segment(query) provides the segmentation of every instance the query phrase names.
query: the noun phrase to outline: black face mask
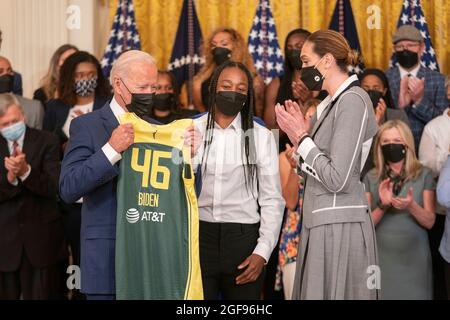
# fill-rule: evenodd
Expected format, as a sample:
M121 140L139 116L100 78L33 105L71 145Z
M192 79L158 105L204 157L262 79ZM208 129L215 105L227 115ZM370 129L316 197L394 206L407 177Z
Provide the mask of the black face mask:
M381 147L383 155L384 158L386 162L391 163L396 163L406 158L406 149L405 145L401 144L386 144Z
M143 118L143 116L151 116L154 105L155 97L155 93L131 93L131 92L122 80L121 80L124 85L128 91L131 95L131 102L125 105L129 112L135 113L138 117ZM123 102L125 100L122 98Z
M382 97L383 96L382 92L381 92L377 90L368 90L367 92L372 102L374 110L377 107L378 103Z
M247 95L243 94L233 91L218 91L216 97L216 106L221 113L227 116L236 116L242 109L245 104L247 99Z
M317 65L321 62L319 61L316 65L316 66L307 67L303 67L301 73L301 80L310 91L320 91L322 88L324 77L317 68Z
M227 61L231 58L231 50L227 49L229 48L219 47L217 47L212 50L213 58L213 59L217 66L218 66Z
M302 68L302 62L300 58L300 53L302 52L298 49L294 49L290 50L287 50L286 56L289 63L291 67L298 70Z
M418 64L418 53L413 52L408 50L404 50L402 51L396 52L396 57L399 64L404 68L408 69Z
M164 93L162 94L157 94L155 95L154 108L160 111L165 111L169 110L173 107L175 106L175 95L172 93Z
M14 77L15 76L9 75L2 75L4 76L0 76L0 93L8 93L13 91Z

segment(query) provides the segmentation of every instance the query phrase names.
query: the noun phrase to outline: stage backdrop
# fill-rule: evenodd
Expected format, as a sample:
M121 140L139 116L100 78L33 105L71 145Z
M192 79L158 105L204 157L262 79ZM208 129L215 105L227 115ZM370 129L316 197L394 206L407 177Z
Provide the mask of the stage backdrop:
M391 39L396 27L402 6L403 0L352 0L351 3L356 22L359 38L366 67L376 67L384 70L389 66L392 50ZM142 49L152 54L158 61L159 67L165 69L169 61L182 7L182 0L134 0L134 5L136 9L136 19L141 38ZM299 27L314 31L328 28L336 2L331 0L270 0L281 48L284 50L284 38L290 30ZM196 0L195 4L204 39L216 28L222 26L228 26L236 29L247 39L259 0ZM450 74L450 1L444 0L423 0L422 5L442 73ZM381 20L380 29L369 29L366 23L372 14L367 12L370 5L375 5L379 7ZM110 0L110 22L114 16L117 6L118 0Z

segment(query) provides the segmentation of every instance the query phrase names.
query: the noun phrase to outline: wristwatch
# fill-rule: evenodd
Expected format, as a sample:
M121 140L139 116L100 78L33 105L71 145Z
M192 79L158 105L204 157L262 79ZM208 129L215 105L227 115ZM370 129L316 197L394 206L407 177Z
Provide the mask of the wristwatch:
M377 203L377 207L384 211L389 210L387 209L391 208L391 207L390 203L389 205L385 205L381 202L380 198Z

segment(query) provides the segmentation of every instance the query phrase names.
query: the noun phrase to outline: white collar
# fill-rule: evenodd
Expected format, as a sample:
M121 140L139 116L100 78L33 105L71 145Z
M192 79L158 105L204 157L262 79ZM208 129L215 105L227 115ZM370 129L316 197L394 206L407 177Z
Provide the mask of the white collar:
M119 123L120 123L120 116L126 113L126 112L119 104L115 98L116 97L113 97L110 103L110 107L114 115Z
M418 72L420 68L420 63L418 63L418 64L415 68L408 72L408 71L403 68L399 65L398 68L399 68L400 76L401 79L409 74L410 74L415 77L417 77Z
M240 130L241 128L242 121L241 120L241 114L240 111L227 128L221 128L215 121L215 126L218 128L225 130L225 129L229 129Z
M450 120L450 115L449 114L450 108L446 108L446 109L443 114L444 116L444 118L445 116L447 120Z
M340 85L335 93L332 98L329 94L318 106L317 109L317 120L321 118L320 117L324 109L342 93L349 85L355 81L358 81L358 77L355 74L351 76Z

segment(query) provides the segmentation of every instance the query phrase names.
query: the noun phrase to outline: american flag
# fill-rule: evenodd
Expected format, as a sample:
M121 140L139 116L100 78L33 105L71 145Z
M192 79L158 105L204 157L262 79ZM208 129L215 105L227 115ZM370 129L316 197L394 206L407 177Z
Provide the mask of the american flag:
M123 51L134 49L141 50L141 45L136 23L133 2L132 0L119 0L118 7L114 19L110 36L101 64L103 72L106 77L109 77L112 66L115 61Z
M256 68L258 72L263 78L265 83L268 84L274 78L283 74L283 56L279 44L277 34L269 0L260 0L249 36L248 41L248 47L253 59Z
M403 25L408 24L415 26L421 33L425 43L425 50L421 58L421 64L426 67L432 70L439 71L439 67L437 59L432 44L430 35L426 21L420 1L421 0L404 0L403 3L402 9L397 26L397 28ZM391 58L390 66L397 65L395 54L394 53Z
M178 86L181 87L184 82L187 82L188 96L188 104L192 106L192 80L195 74L204 62L204 60L199 51L202 36L198 18L196 13L194 1L192 0L184 0L175 41L172 51L170 62L167 69L172 72L176 78Z
M351 5L350 0L337 0L335 8L331 22L329 28L336 31L341 33L347 40L351 48L357 51L361 54L361 50L357 31L354 17ZM361 74L365 67L362 61L356 66L349 66L349 73Z

